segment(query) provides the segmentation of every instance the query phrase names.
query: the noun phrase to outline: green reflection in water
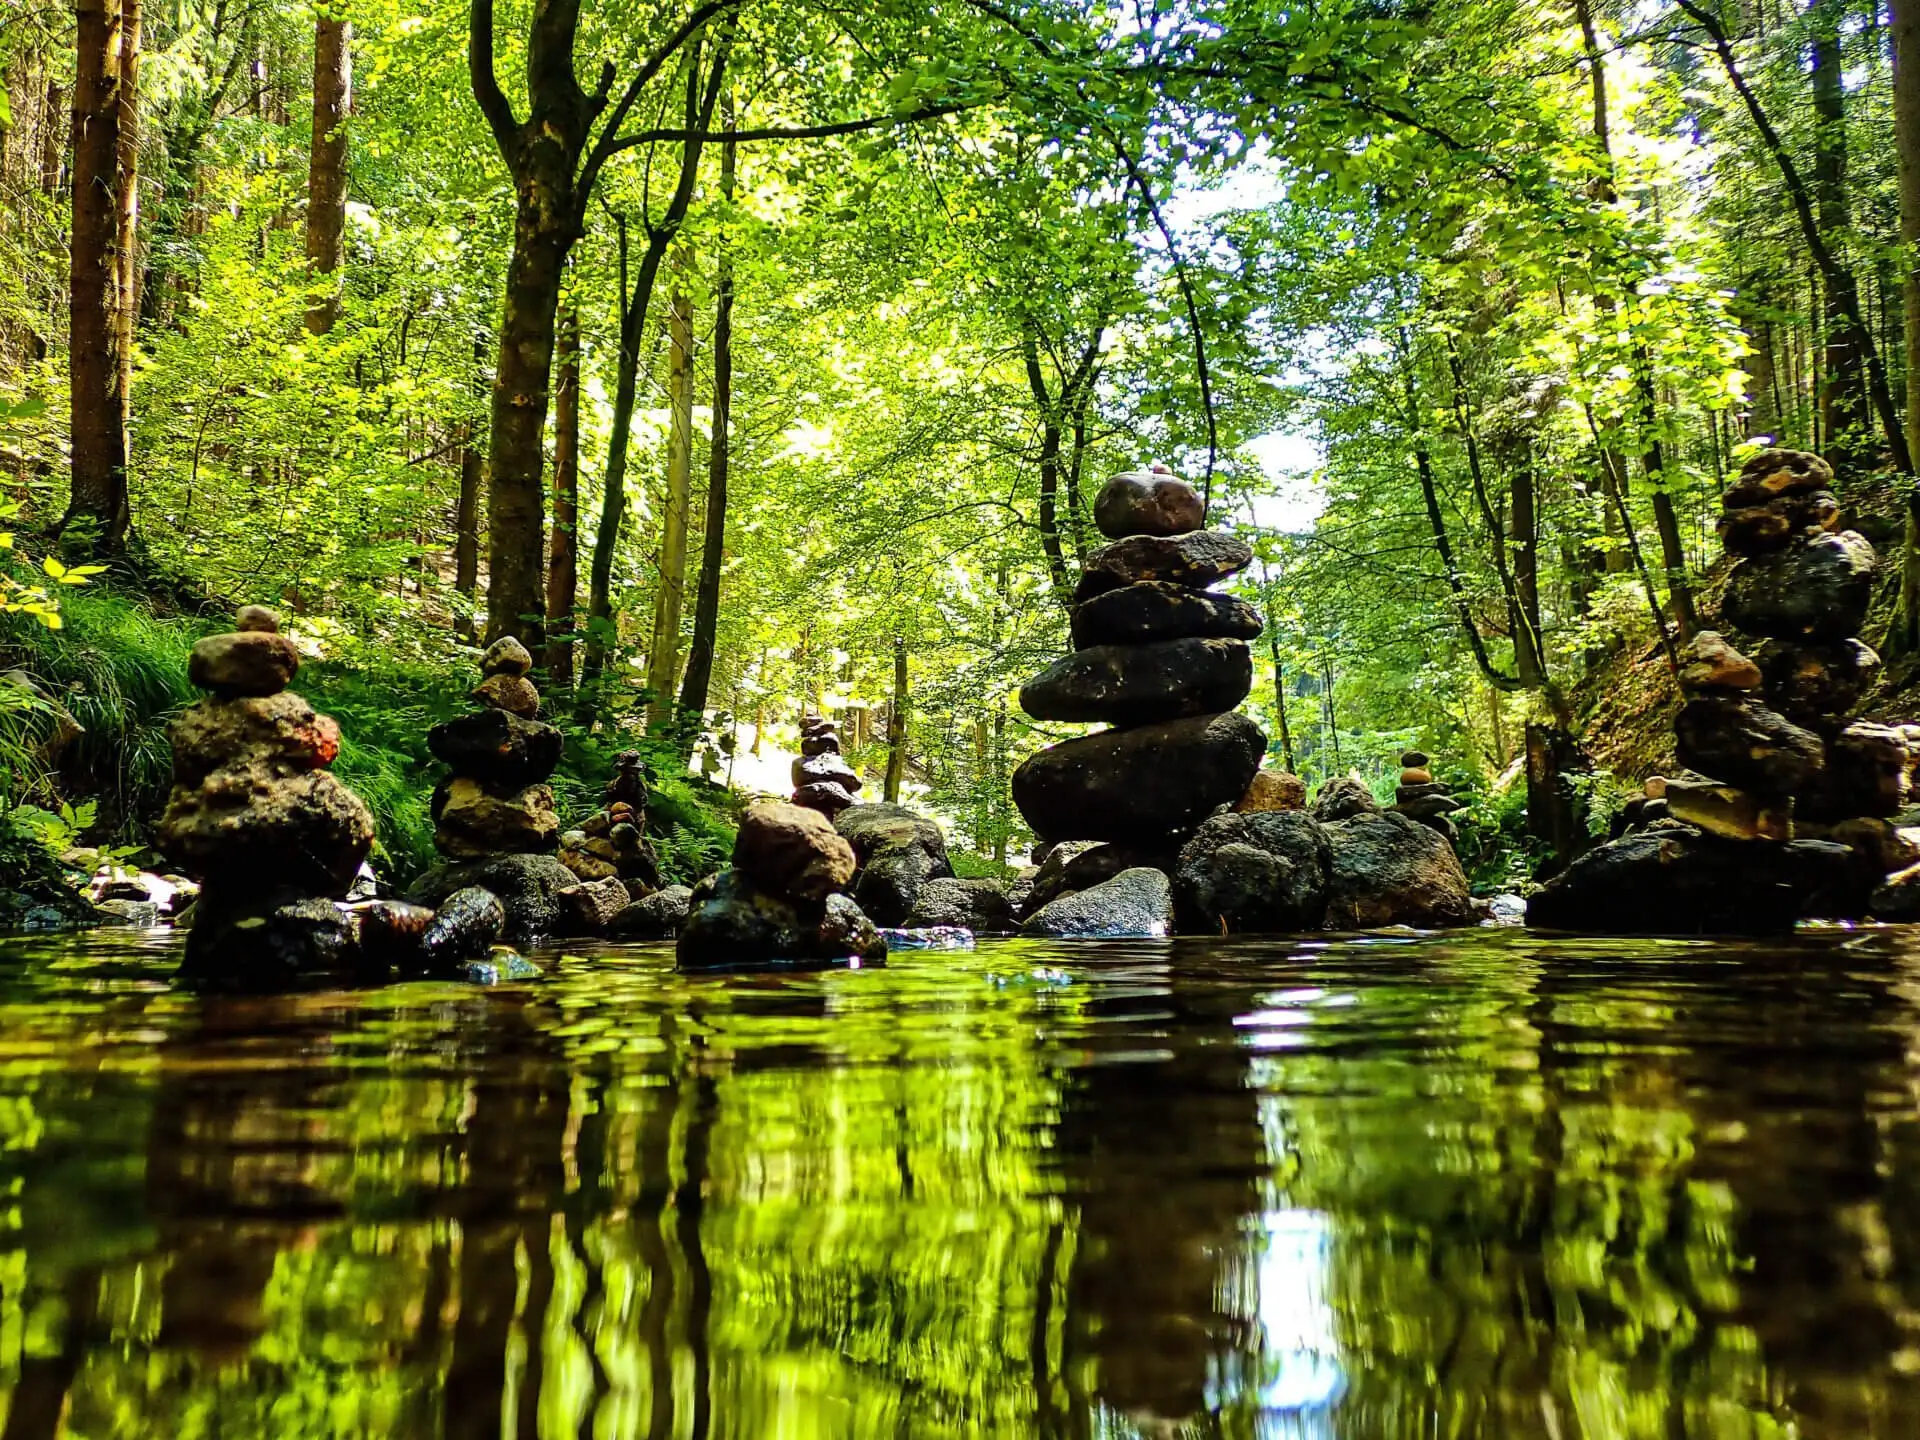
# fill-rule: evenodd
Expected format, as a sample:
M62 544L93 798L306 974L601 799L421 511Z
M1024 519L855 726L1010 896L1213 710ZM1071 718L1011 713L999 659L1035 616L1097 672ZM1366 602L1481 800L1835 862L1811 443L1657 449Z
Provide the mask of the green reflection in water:
M1824 934L1777 946L1548 941L1483 931L1422 940L984 946L972 954L910 954L885 971L757 978L677 977L660 947L546 960L545 979L489 992L445 985L271 1001L202 1001L169 991L170 947L126 936L0 945L0 1440L37 1436L857 1437L900 1436L1644 1437L1913 1436L1920 1411L1920 1231L1914 1130L1920 951L1899 933Z

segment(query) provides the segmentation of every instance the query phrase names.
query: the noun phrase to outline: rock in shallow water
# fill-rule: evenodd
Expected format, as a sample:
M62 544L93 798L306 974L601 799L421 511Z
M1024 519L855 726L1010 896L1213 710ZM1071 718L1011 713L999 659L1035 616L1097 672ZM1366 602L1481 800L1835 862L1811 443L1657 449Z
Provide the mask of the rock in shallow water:
M1197 935L1301 931L1321 928L1325 916L1332 859L1326 828L1301 811L1269 811L1216 816L1204 822L1180 852L1175 875L1175 906L1181 933Z
M852 845L860 866L852 893L855 901L878 925L904 926L923 886L929 880L952 877L945 839L937 823L904 807L886 803L854 805L836 817L836 828Z
M678 965L683 969L716 969L779 965L820 965L853 959L871 963L885 961L886 946L869 918L846 895L829 895L823 906L803 908L760 889L743 873L731 867L701 881L692 892L691 909L677 943Z
M1061 938L1160 938L1170 933L1174 914L1169 879L1163 871L1141 867L1128 870L1091 888L1065 895L1030 914L1021 926L1021 935Z
M421 939L419 955L423 972L435 975L452 975L460 964L486 955L505 933L507 918L502 901L492 892L479 886L469 886L453 892L441 903Z
M1030 826L1043 840L1143 841L1192 826L1222 805L1230 805L1244 794L1265 752L1267 738L1256 723L1242 714L1232 713L1175 720L1121 730L1112 730L1061 743L1027 758L1012 776L1013 799Z
M1326 926L1335 929L1376 928L1391 925L1437 928L1472 924L1475 920L1467 879L1449 842L1436 831L1399 813L1362 813L1324 826L1330 853Z
M944 877L926 880L920 887L904 928L918 930L958 928L977 933L1011 933L1017 925L1005 882L986 878L962 879Z
M615 939L637 941L673 939L683 926L691 909L692 889L683 885L672 885L635 900L615 916L609 927L609 936Z
M1105 644L1133 644L1189 638L1254 639L1264 629L1258 611L1237 597L1159 581L1144 581L1104 592L1074 606L1071 619L1071 643L1077 651Z
M437 866L421 875L408 890L407 901L435 908L454 892L472 885L484 888L500 898L507 918L505 938L521 944L553 934L559 922L558 891L577 883L577 877L553 856L542 854L512 854Z
M323 895L343 895L371 848L375 826L368 808L336 778L322 769L286 776L283 766L241 755L230 765L210 772L193 785L175 785L155 830L159 849L181 868L208 881L250 886L280 886Z
M197 904L178 978L195 989L267 993L383 982L389 972L371 964L361 946L358 927L348 913L330 899L289 898L282 892L250 890L238 895L209 890Z
M1068 655L1050 665L1021 689L1018 702L1027 714L1040 720L1130 725L1228 711L1248 695L1252 680L1251 655L1244 642L1224 639L1185 639L1145 644L1100 646Z

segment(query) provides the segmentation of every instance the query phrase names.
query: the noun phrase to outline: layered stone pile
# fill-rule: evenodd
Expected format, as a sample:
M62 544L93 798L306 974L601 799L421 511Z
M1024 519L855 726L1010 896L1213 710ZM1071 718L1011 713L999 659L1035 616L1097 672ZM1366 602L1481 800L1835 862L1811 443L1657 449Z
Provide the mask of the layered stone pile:
M1107 483L1094 504L1095 523L1112 542L1089 555L1073 597L1072 654L1048 667L1021 690L1020 704L1035 720L1106 723L1112 728L1050 747L1025 760L1012 777L1013 800L1042 841L1092 840L1122 843L1154 854L1177 850L1178 837L1220 807L1241 801L1259 768L1267 740L1257 724L1233 710L1250 692L1253 665L1246 641L1261 633L1261 620L1250 605L1210 588L1248 565L1253 557L1242 539L1205 528L1201 499L1189 484L1157 470L1119 474Z
M1453 798L1449 786L1435 780L1430 767L1430 759L1424 752L1414 750L1403 753L1400 758L1402 767L1395 793L1395 804L1392 809L1436 830L1453 843L1458 837L1449 815L1462 808L1461 802Z
M375 825L365 804L328 771L339 750L339 727L287 689L301 660L270 609L249 605L238 612L236 632L205 637L191 651L188 678L209 695L172 724L173 786L155 833L159 851L203 883L181 973L189 981L246 988L279 989L355 979L362 964L356 924L335 901L346 894L372 845Z
M806 716L800 721L801 755L794 761L791 772L794 789L791 803L823 813L831 820L856 803L863 782L856 770L843 758L837 724L826 716Z
M1818 456L1773 449L1752 457L1723 498L1721 541L1735 560L1721 606L1722 631L1701 631L1682 653L1679 680L1685 699L1675 721L1676 757L1686 773L1653 781L1633 808L1635 829L1578 861L1537 896L1529 915L1535 924L1590 930L1769 930L1789 927L1797 916L1859 918L1886 873L1920 857L1888 821L1905 807L1920 728L1846 721L1872 681L1880 660L1858 636L1871 599L1875 552L1859 533L1840 529L1831 469Z
M845 892L858 868L854 848L819 811L783 802L767 802L748 809L738 829L731 867L701 881L693 890L690 910L677 942L678 963L684 970L786 964L807 966L884 961L888 949L872 922Z
M659 887L660 875L657 855L645 834L646 808L651 795L643 756L635 749L617 755L614 774L603 788L603 805L580 826L561 835L559 860L579 880L558 895L567 932L577 934L606 934L628 906L652 895Z

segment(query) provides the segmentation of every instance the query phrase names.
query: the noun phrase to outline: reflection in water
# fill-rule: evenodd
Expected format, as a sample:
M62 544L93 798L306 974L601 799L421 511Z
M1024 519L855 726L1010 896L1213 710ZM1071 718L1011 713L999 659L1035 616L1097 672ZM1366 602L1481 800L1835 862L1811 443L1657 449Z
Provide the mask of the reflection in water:
M1819 933L1782 946L1553 941L1491 932L1413 941L1007 944L906 958L883 972L754 978L677 977L658 947L548 960L546 979L490 992L443 985L271 1001L192 999L166 988L173 949L131 937L0 943L0 1440L48 1436L842 1437L899 1436L1618 1437L1912 1436L1920 1409L1920 945L1897 933Z

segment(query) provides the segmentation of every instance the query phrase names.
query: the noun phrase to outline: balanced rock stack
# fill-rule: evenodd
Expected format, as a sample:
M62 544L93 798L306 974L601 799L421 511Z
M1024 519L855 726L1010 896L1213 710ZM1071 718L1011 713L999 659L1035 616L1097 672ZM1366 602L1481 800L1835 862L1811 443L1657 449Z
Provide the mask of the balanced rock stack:
M1768 450L1750 459L1722 499L1721 542L1736 559L1724 593L1720 619L1727 630L1755 638L1743 651L1722 631L1700 631L1681 654L1680 686L1686 698L1675 720L1676 758L1689 773L1652 781L1633 818L1642 827L1579 860L1537 896L1529 914L1534 923L1584 929L1784 929L1797 915L1855 919L1866 910L1872 890L1906 854L1886 820L1905 806L1920 729L1846 721L1879 667L1879 658L1857 636L1870 604L1875 555L1866 539L1840 528L1831 469L1806 451Z
M361 963L357 927L335 900L345 895L373 843L374 824L366 805L327 770L340 751L338 726L286 688L299 667L299 655L271 610L251 605L238 611L236 632L207 637L194 646L188 678L210 694L172 724L173 786L155 834L160 851L203 884L181 973L195 982L248 988L281 989L353 978Z
M644 758L638 750L626 750L616 757L614 774L603 788L603 805L579 827L561 834L559 860L580 882L562 889L558 897L569 934L604 934L628 906L655 893L660 883L658 857L645 835L646 809L650 796Z
M1052 746L1027 759L1012 776L1012 797L1041 841L1099 840L1163 849L1221 805L1233 805L1247 793L1265 751L1265 735L1252 720L1233 711L1251 689L1252 663L1246 641L1261 633L1261 619L1251 605L1209 588L1251 563L1249 546L1233 535L1205 529L1202 501L1191 486L1161 469L1113 476L1095 501L1095 521L1111 543L1089 554L1073 597L1072 654L1048 667L1021 690L1021 707L1039 721L1107 722L1112 728Z
M692 891L691 908L677 941L678 964L684 969L708 969L771 964L822 965L852 961L883 962L888 949L873 924L845 892L857 869L854 848L819 811L779 801L752 806L741 819L731 867L701 881Z
M831 820L856 803L856 797L863 784L860 776L843 757L837 725L831 719L815 715L801 719L801 754L792 765L793 804L820 812Z
M1452 798L1450 788L1434 779L1427 754L1416 750L1403 753L1401 757L1402 770L1396 789L1394 810L1436 830L1453 843L1457 837L1449 815L1462 808L1461 802Z
M510 636L497 640L481 657L482 681L470 694L483 707L481 711L432 727L428 748L454 772L437 786L432 801L436 848L453 860L472 860L505 853L552 852L559 834L553 792L546 782L560 760L563 738L557 727L535 719L541 698L526 676L533 658L519 640Z

